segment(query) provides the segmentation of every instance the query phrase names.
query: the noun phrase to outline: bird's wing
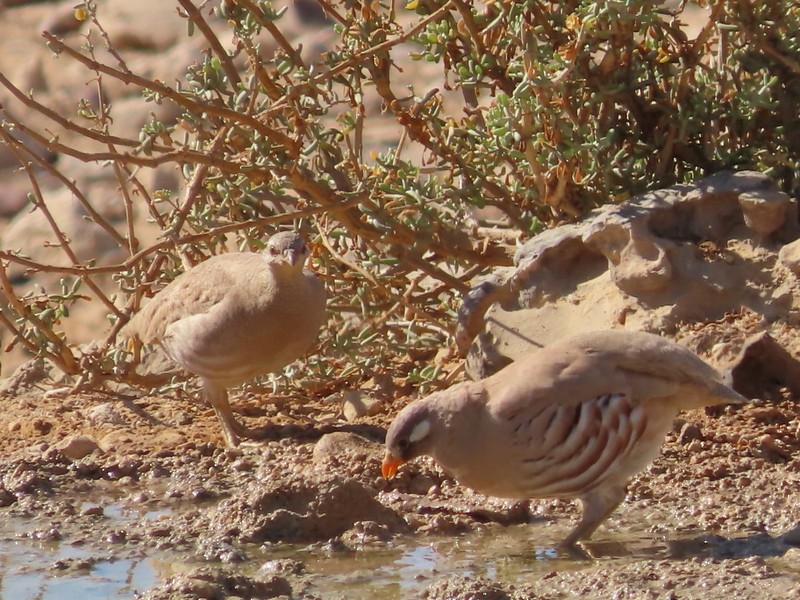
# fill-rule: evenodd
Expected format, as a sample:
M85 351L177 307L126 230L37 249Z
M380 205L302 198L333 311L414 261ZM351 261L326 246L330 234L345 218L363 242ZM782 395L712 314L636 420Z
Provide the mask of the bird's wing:
M508 366L485 381L490 396L491 412L497 416L507 418L517 414L534 415L548 406L556 405L568 407L609 394L623 394L635 403L657 398L672 398L680 410L727 402L743 402L743 398L725 386L717 372L687 349L654 335L631 332L608 331L579 335L546 347Z
M134 316L122 332L129 337L137 336L146 343L153 343L162 339L168 326L184 318L207 313L224 300L236 283L234 276L228 268L232 255L228 254L212 257L179 276L152 298L149 303Z

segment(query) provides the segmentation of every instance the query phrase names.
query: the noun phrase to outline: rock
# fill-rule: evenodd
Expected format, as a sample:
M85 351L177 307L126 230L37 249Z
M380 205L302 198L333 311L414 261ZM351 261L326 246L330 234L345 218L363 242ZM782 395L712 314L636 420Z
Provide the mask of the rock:
M0 8L7 8L16 7L29 4L33 4L42 2L44 0L0 0Z
M96 427L103 426L115 426L127 424L128 419L122 415L118 409L118 403L106 402L92 407L85 412L88 423Z
M798 239L781 247L779 254L779 259L783 265L797 275L800 274L800 239Z
M32 151L37 155L49 162L53 161L55 157L54 153L48 150L32 137L20 131L14 130L14 137L19 140L27 149ZM0 169L13 168L18 168L20 165L19 160L12 150L5 144L0 144ZM5 120L8 109L0 108L0 122ZM9 116L16 117L18 121L25 122L25 119L20 119L16 112L9 112Z
M10 169L5 169L0 177L0 217L9 218L19 213L20 210L28 204L28 194L31 190L31 184L27 174L10 172Z
M170 448L174 448L186 443L187 439L186 434L174 429L161 429L154 437L153 442L154 446L161 449Z
M702 440L703 438L702 433L699 427L692 423L685 423L681 429L679 435L678 440L681 445L686 445L696 440Z
M247 598L255 600L283 597L294 597L291 585L285 578L276 575L253 578L225 569L202 567L191 572L170 577L164 584L148 591L140 597L144 600L165 600L179 598L190 598L200 600L221 600L225 598Z
M800 522L795 527L783 534L780 538L784 543L795 546L800 546Z
M793 297L800 295L800 284L791 278L782 289L761 291L752 281L781 282L787 275L774 272L774 246L759 243L767 239L787 241L798 236L796 202L776 189L770 179L756 172L722 173L705 179L648 193L619 205L608 205L595 210L582 223L564 225L538 234L518 250L513 268L500 268L469 290L459 311L456 339L460 353L467 358L467 373L474 378L484 377L535 348L554 342L566 334L619 327L656 332L673 331L680 323L713 321L745 307L772 322L786 316L791 309ZM800 266L800 249L791 260Z
M343 543L347 546L353 548L362 547L368 545L383 544L388 541L393 537L393 533L385 526L371 521L359 521L354 523L352 528L345 532L341 537Z
M240 531L241 541L260 543L267 541L307 542L326 541L342 534L359 521L373 521L386 527L393 532L405 529L405 523L399 515L379 502L374 491L353 478L342 479L338 473L329 473L318 479L313 479L297 471L291 478L270 481L256 490L243 492L223 501L215 508L211 521L212 527L223 534L232 531Z
M383 453L382 445L350 432L333 432L322 436L319 441L315 444L313 452L313 461L315 465L335 465L355 461L365 462L368 456L377 461L381 460Z
M80 29L84 24L75 17L75 2L72 0L68 0L58 4L47 16L38 23L35 31L47 31L55 35L62 35Z
M346 421L352 422L361 417L376 414L380 409L381 405L379 400L373 397L365 396L360 392L356 390L349 390L343 393L342 404L342 412Z
M99 440L98 445L104 452L111 453L134 447L134 435L132 431L122 429L124 430L116 430L109 433Z
M198 545L198 556L207 562L219 562L227 564L240 563L244 562L248 560L246 553L241 549L236 547L228 541L221 539L207 539L204 537Z
M767 389L776 385L781 385L789 388L795 397L800 396L800 362L778 343L766 332L762 332L747 339L741 349L740 353L726 372L726 376L733 388L740 393L751 398L762 397Z
M115 134L122 137L137 138L143 126L154 119L164 123L170 128L174 126L176 119L180 116L183 109L172 103L164 102L160 103L148 102L144 97L137 95L118 99L111 107L111 115L115 123L119 123L115 129ZM96 165L92 165L93 169L97 170Z
M17 396L25 392L29 392L40 383L50 376L50 365L37 360L30 360L18 366L8 378L4 381L0 390L0 396Z
M284 558L280 559L266 560L259 569L259 572L271 574L273 573L285 575L300 575L306 571L305 563L300 560L289 558Z
M160 0L140 0L135 3L124 0L106 0L97 7L98 18L104 25L107 33L116 50L164 50L174 45L186 33L187 21L179 16L174 4Z
M512 595L497 583L481 577L451 576L433 583L426 591L424 597L431 600L512 600Z
M739 195L739 202L746 225L759 236L768 236L782 228L789 221L797 222L797 203L787 194L777 190L763 190L758 192L750 192Z
M0 487L0 508L4 508L13 504L17 501L17 497L3 487Z
M82 435L73 435L56 444L55 448L68 458L74 460L79 460L91 454L95 451L99 449L97 442L88 436Z

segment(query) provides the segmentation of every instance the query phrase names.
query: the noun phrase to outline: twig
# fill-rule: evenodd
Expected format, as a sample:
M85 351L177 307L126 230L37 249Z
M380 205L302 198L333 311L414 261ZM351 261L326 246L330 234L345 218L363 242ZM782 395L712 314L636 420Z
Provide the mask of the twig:
M18 298L8 277L4 263L0 262L0 284L8 302L18 315L31 323L57 350L57 354L52 353L43 348L37 348L36 352L48 357L66 373L73 374L78 371L78 365L74 356L61 338L43 321L38 317Z
M297 68L305 69L306 67L301 58L300 55L273 22L265 18L263 11L251 0L233 0L233 2L248 10L260 25L269 31L269 32L285 52ZM178 0L183 2L184 0Z
M177 0L185 11L188 17L198 28L203 34L214 52L218 57L229 81L233 92L241 85L241 80L238 72L229 55L225 50L216 35L208 24L200 11L188 0Z
M44 105L34 100L32 96L25 94L10 82L0 70L0 83L18 100L27 107L36 111L59 125L65 129L76 133L86 138L106 144L113 144L117 146L136 147L140 145L139 140L121 138L81 126L66 118ZM153 144L153 151L170 151L169 147ZM0 102L0 110L5 108Z
M322 6L324 11L338 21L342 26L349 27L351 23L346 19L338 12L336 10L328 0L316 0Z
M344 257L333 248L320 224L318 222L316 225L321 237L323 244L334 259L349 268L360 274L387 297L395 301L395 307L402 306L411 311L417 316L425 320L429 320L438 324L435 318L411 303L404 296L399 296L393 292L371 274L361 267ZM389 310L386 314L392 312L397 308Z
M45 201L35 175L32 170L30 163L24 160L19 151L23 150L27 153L33 153L28 149L23 146L11 145L7 145L17 157L27 174L31 183L33 193L36 199L36 207L44 216L58 241L59 245L73 265L77 265L80 262L72 249L69 241L61 230L52 215ZM115 305L111 302L93 280L88 277L84 277L84 280L87 285L107 307L111 311L116 313L118 310ZM4 138L8 135L6 131L0 128L0 135Z
M186 96L158 81L151 80L129 73L123 72L89 58L65 44L54 35L45 31L42 35L56 52L62 52L94 71L98 71L111 76L125 83L132 84L144 89L148 89L173 101L180 106L196 113L216 116L231 122L249 126L274 143L284 146L294 158L299 155L299 145L291 138L253 117L222 106L209 103L201 104L192 100Z
M8 146L24 153L27 157L56 178L71 192L84 208L91 219L106 231L119 245L125 245L125 240L95 209L74 183L56 168L0 126L0 135ZM18 122L6 113L6 120L16 126ZM17 154L20 164L25 164L27 161Z
M452 2L458 11L473 42L478 55L482 56L486 53L486 49L481 38L480 30L478 28L471 11L471 6L466 5L462 0L452 0Z
M316 86L335 77L342 72L360 65L369 64L368 58L386 51L395 46L403 43L425 28L430 23L437 20L452 9L452 0L448 0L445 4L405 32L393 38L357 53L345 61L327 71L316 76L307 84L303 86L296 86L280 100L269 109L261 113L261 117L270 117L282 110L297 97L303 94L308 86Z
M185 191L183 200L169 228L164 234L167 239L175 242L188 216L202 189L208 170L208 165L198 165L195 169ZM229 127L221 127L206 150L206 154L211 155L215 154L223 143L229 131ZM189 255L181 250L181 246L176 243L175 248L181 257L185 268L192 267ZM148 274L148 279L155 275L152 270Z
M107 266L91 267L76 265L71 267L47 265L19 256L5 250L0 250L0 259L16 263L36 271L43 272L60 273L82 277L88 274L112 274L127 271L133 268L150 255L174 245L191 245L221 235L251 228L258 228L308 217L325 213L333 213L351 208L360 202L361 198L357 198L336 207L317 207L241 222L233 223L217 227L210 231L183 236L174 240L163 240L145 248L128 258L125 262Z

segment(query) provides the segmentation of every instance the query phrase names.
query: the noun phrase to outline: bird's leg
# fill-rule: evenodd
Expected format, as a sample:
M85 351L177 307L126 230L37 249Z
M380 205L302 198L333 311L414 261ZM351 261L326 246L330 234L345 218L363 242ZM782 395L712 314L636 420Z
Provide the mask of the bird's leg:
M612 485L595 488L580 497L583 508L582 518L578 524L562 543L562 547L574 547L577 542L590 537L598 527L619 505L624 500L626 493L626 485Z
M223 434L228 445L234 447L239 446L241 437L252 437L251 432L236 420L230 407L228 400L227 390L223 387L217 386L207 381L204 381L203 392L203 398L213 408L221 423L223 428Z

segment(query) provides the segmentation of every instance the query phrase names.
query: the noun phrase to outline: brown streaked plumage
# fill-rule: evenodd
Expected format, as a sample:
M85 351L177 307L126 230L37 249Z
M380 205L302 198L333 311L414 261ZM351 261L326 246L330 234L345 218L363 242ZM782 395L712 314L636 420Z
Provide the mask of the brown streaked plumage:
M686 348L658 336L639 332L607 330L573 336L541 349L481 381L463 383L410 404L397 415L387 433L383 475L391 478L402 463L421 455L430 455L462 484L488 495L512 498L578 497L583 505L583 517L562 544L570 546L590 535L624 499L628 480L655 459L678 411L725 403L742 403L746 399L725 385L718 372Z
M133 317L123 330L123 335L161 346L170 358L186 370L200 377L203 387L203 397L214 409L222 424L226 440L232 446L238 445L241 437L255 437L254 433L237 422L228 403L227 388L246 382L254 377L279 370L304 354L314 342L324 321L326 296L324 287L314 274L303 269L309 251L302 237L294 232L281 232L270 238L263 253L232 253L214 256L180 275L151 299L149 303Z

